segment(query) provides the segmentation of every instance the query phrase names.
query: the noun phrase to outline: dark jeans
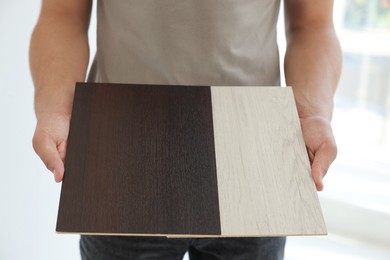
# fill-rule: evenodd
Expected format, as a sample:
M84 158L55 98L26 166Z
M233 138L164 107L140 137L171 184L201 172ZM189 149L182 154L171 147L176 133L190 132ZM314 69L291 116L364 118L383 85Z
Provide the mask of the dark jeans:
M258 238L176 238L154 237L139 237L117 236L81 236L80 243L80 247L81 255L83 260L142 260L155 260L181 260L188 250L190 259L203 260L255 260L259 259L272 260L276 260L283 259L286 237Z

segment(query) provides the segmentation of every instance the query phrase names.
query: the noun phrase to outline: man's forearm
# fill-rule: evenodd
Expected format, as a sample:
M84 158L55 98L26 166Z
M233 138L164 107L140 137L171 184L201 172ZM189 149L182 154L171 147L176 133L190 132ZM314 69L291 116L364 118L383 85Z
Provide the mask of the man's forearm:
M30 47L30 66L35 88L35 110L37 118L37 123L33 139L33 148L44 163L47 169L53 172L56 181L60 183L64 174L64 164L74 91L75 81L84 81L89 58L88 39L87 35L91 11L92 0L42 0L42 6L40 16L32 36Z
M285 69L286 83L293 87L294 92L300 117L320 116L330 121L332 114L334 93L339 79L341 67L341 52L338 40L333 29L329 28L300 28L290 32L288 36L288 45L285 60Z
M87 32L87 28L78 25L71 21L70 17L58 17L50 16L48 17L41 17L36 26L32 36L30 48L30 65L35 88L35 110L38 120L41 115L49 113L58 113L70 115L74 91L74 86L76 81L84 81L89 58L89 52Z
M326 174L329 167L336 157L337 149L330 123L332 115L334 94L338 83L341 69L341 51L337 37L333 27L332 13L333 9L333 0L314 1L310 0L284 0L285 8L287 47L285 59L285 69L286 83L293 87L294 94L301 123L303 135L311 165L311 172L318 191L323 189L323 178Z

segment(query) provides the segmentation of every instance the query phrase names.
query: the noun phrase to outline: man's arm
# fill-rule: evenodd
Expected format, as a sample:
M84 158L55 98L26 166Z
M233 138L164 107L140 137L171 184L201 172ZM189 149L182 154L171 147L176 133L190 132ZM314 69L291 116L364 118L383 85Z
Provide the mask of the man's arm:
M33 139L33 147L48 169L54 173L56 182L61 182L64 171L64 163L66 146L69 128L69 122L71 113L75 82L84 81L89 60L88 31L92 0L43 0L40 16L32 35L30 47L30 66L35 88L35 111L37 119L37 124Z
M293 88L306 145L312 165L312 174L318 191L324 189L322 180L337 154L337 150L330 124L333 107L333 99L341 71L341 49L334 29L332 16L333 10L333 0L314 1L310 0L285 0L285 12L287 47L285 59L285 69L286 83Z

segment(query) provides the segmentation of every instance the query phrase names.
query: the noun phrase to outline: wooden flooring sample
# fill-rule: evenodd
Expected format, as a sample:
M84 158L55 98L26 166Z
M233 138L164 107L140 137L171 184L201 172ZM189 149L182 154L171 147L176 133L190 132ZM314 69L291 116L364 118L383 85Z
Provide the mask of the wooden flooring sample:
M326 233L321 212L313 182L310 176L310 167L299 123L291 88L284 88L270 87L266 88L252 87L211 87L212 96L215 146L221 226L221 233L228 236L236 236L243 234L254 236L261 234L271 235L320 234Z
M186 86L77 83L74 100L57 224L57 232L93 234L140 235L157 235L173 237L213 237L307 235L327 234L314 184L310 174L310 166L299 123L291 88L270 87L214 86Z

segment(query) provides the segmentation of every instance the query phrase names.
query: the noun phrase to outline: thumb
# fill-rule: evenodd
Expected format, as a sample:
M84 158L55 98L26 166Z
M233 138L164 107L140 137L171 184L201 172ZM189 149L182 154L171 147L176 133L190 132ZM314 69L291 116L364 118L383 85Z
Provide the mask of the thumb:
M323 179L327 172L331 164L334 160L336 157L337 153L337 149L335 145L333 144L325 144L327 145L322 145L316 152L314 155L312 166L312 176L314 180L316 187L318 191L322 191L324 187L323 183Z
M54 176L56 182L60 182L62 180L64 172L64 164L62 160L55 141L49 134L41 132L36 132L33 138L33 147L35 151L44 163L47 169L53 172Z

